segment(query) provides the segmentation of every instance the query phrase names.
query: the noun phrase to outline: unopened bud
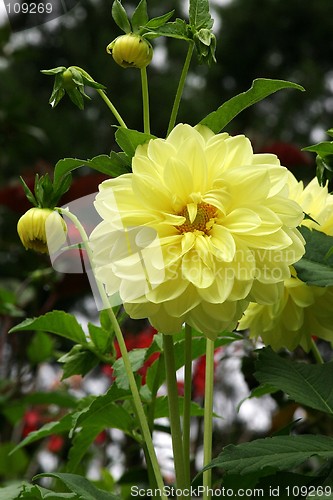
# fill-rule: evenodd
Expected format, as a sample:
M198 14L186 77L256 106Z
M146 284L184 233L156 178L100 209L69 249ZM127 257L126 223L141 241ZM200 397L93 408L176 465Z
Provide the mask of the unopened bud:
M125 68L133 67L142 69L147 66L151 61L153 54L153 49L148 40L141 36L133 33L128 33L117 38L107 46L107 52L112 55L116 63Z
M59 249L66 239L66 234L67 230L66 225L59 213L48 208L38 208L34 207L27 211L19 220L17 226L17 230L22 243L25 248L34 250L41 253L50 253Z

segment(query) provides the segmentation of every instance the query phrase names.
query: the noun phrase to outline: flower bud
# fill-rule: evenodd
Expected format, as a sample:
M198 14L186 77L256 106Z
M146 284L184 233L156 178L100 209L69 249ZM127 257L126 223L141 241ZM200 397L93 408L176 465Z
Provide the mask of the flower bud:
M129 33L118 37L106 47L108 53L112 55L116 63L125 68L133 67L142 69L147 66L151 61L153 54L153 49L148 40L139 35L133 33Z
M73 80L73 75L70 69L68 67L62 74L62 78L63 82L62 82L64 90L71 90L76 88L77 87L77 83Z
M55 211L48 208L30 208L19 220L17 226L17 230L22 243L25 248L34 250L41 253L51 253L59 249L66 239L66 233L67 229L64 221L60 215Z

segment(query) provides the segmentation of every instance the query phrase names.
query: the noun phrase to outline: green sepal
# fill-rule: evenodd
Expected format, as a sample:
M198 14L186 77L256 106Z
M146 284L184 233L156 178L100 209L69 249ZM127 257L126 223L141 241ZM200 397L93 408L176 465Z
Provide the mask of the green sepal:
M41 73L48 75L55 75L59 73L63 73L66 69L66 67L62 66L47 70L41 70Z
M132 31L131 25L126 12L124 8L119 0L115 0L113 3L112 8L112 16L114 20L120 29L126 33L128 33Z
M27 185L22 177L20 175L20 180L21 180L24 191L27 198L32 204L33 205L36 207L38 206L38 203L35 196L33 194Z
M140 28L144 27L147 23L149 19L148 17L147 8L147 4L146 0L141 0L135 10L131 19L131 23L133 32L135 33L139 32Z

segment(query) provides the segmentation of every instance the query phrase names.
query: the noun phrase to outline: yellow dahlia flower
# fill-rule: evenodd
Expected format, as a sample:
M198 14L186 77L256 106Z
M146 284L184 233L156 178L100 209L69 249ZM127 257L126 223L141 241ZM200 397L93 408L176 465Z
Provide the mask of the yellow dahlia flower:
M132 164L133 172L102 183L95 202L96 209L103 219L90 236L97 278L104 283L108 294L113 295L119 290L120 298L130 316L134 318L148 317L153 326L163 333L170 334L179 331L183 323L187 322L210 338L214 338L225 329L233 329L250 300L266 303L275 302L283 288L283 280L290 278L290 265L299 260L304 252L304 240L296 228L303 218L302 208L288 197L288 171L280 165L277 156L269 154L254 154L249 140L243 135L232 137L225 133L215 135L208 127L179 124L166 139L154 139L136 149Z
M30 249L42 253L51 253L59 249L66 239L66 225L60 214L48 208L39 208L35 207L28 210L19 220L17 226L17 231L22 243L26 250Z
M272 305L250 304L239 324L238 330L250 328L250 336L256 338L261 337L262 341L276 350L283 347L293 350L300 344L307 352L311 347L311 337L316 336L333 342L333 315L332 311L333 297L333 287L326 287L308 286L296 277L296 273L293 270L293 276L285 281L283 296ZM328 192L327 187L320 187L316 178L311 181L304 189L303 182L297 182L293 175L289 173L290 196L301 205L305 213L309 214L318 224L309 219L305 219L301 224L333 236L333 198Z

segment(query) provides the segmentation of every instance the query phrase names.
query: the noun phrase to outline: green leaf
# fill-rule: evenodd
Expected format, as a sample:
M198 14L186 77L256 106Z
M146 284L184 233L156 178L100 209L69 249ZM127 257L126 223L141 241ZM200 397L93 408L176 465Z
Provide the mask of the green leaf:
M152 139L155 139L156 137L150 134L139 132L135 130L129 129L123 127L119 127L115 134L115 138L117 143L130 159L134 156L136 148Z
M50 359L53 357L54 339L51 339L49 335L48 335L42 331L37 331L28 346L27 351L27 355L30 362L35 365Z
M72 102L81 110L85 109L84 108L84 100L82 92L81 92L77 89L67 89L67 93Z
M188 26L184 20L178 18L173 22L167 23L157 28L151 28L145 35L146 38L151 38L160 36L164 36L188 41L192 41L192 39L189 35Z
M72 441L72 445L68 453L68 460L66 464L66 472L75 472L78 466L79 466L88 450L95 439L102 430L99 426L95 426L93 427L86 427L75 433L74 437Z
M116 387L116 391L112 391L105 395L96 397L89 407L76 414L75 419L75 427L80 427L80 431L74 434L73 445L70 450L69 455L69 459L67 465L67 470L73 472L79 465L83 457L88 451L90 446L98 434L107 428L116 428L130 434L134 424L131 416L122 405L116 404L114 400L118 393L118 397L131 396L128 392L119 391Z
M62 74L65 70L66 72L66 67L62 66L47 70L41 70L41 73L48 75L53 75Z
M41 439L49 436L53 434L60 434L66 432L68 433L72 427L72 421L73 417L72 414L67 414L58 421L50 422L46 424L42 427L36 431L30 432L27 437L20 442L11 452L10 454L15 453L23 447Z
M84 344L87 342L85 334L81 326L74 316L63 311L54 310L45 314L45 315L35 318L28 318L11 329L8 333L12 333L26 331L43 331L55 334L73 341L74 342Z
M100 353L105 354L110 352L112 348L112 341L114 336L112 331L103 329L103 328L95 325L91 323L88 323L88 328L90 337L95 346Z
M131 171L130 160L124 153L119 153L111 152L110 156L104 154L95 157L91 159L85 160L70 158L63 159L58 161L55 167L54 174L54 185L56 189L59 185L60 186L66 176L74 170L80 167L87 167L110 176L111 177L116 177L124 173L127 173Z
M146 25L148 21L147 4L146 0L140 0L139 4L138 5L135 10L131 19L131 23L133 32L138 32L140 28L141 28Z
M89 481L85 478L76 474L47 472L47 473L39 474L32 479L35 480L44 477L52 477L58 479L65 484L68 489L73 492L80 496L80 500L121 500L120 497L114 495L105 491L101 490L97 488Z
M302 149L304 151L314 152L321 156L333 155L333 141L325 141L309 146Z
M126 33L129 33L131 30L131 26L127 16L127 14L124 8L119 0L115 0L113 3L112 8L112 16L114 20L120 29Z
M117 386L122 389L127 390L129 387L129 383L127 374L125 368L123 358L119 358L113 365L114 373L116 381ZM133 349L128 353L131 365L132 371L135 372L141 368L144 365L147 349L143 348L139 349Z
M333 361L322 365L311 365L300 362L295 362L283 358L269 348L260 350L259 357L257 362L255 375L259 382L264 384L268 384L287 393L290 398L303 405L322 411L326 413L333 414L333 394L331 385L326 382L332 379L333 375Z
M96 366L99 362L99 360L94 353L89 350L82 349L81 345L75 345L70 351L58 359L58 362L63 363L62 367L63 371L62 380L63 380L73 375L80 375L84 376Z
M203 28L211 29L213 25L213 20L210 14L209 9L209 0L190 0L189 5L189 19L191 27L195 28L195 30L199 30Z
M305 435L303 436L279 436L260 439L238 445L229 445L225 447L222 453L207 466L202 471L217 467L222 468L226 473L239 474L249 474L257 471L272 470L286 470L298 466L311 457L316 456L326 459L333 459L333 438L327 436L315 435Z
M21 450L12 457L12 453L15 447L15 443L6 442L0 443L0 475L9 479L14 479L18 477L22 477L29 463L29 459L25 451Z
M299 229L306 241L305 252L301 260L294 264L298 278L309 285L314 285L324 287L333 286L333 257L331 254L331 250L333 246L333 237L329 236L322 232L302 226Z
M24 486L28 486L28 483L22 482L23 483L12 484L6 487L0 488L0 500L18 500L20 497L20 493L21 493Z
M270 95L282 89L291 88L304 91L304 88L297 84L290 82L281 80L261 79L255 79L249 90L234 97L223 104L215 111L206 116L200 123L210 128L214 133L218 133L236 116L243 110L260 101Z
M146 23L145 28L148 29L153 29L151 30L158 28L162 26L171 18L174 13L174 10L171 11L165 14L151 19Z

